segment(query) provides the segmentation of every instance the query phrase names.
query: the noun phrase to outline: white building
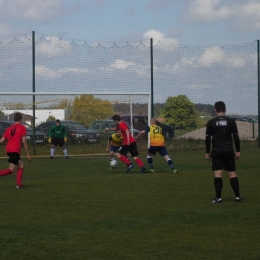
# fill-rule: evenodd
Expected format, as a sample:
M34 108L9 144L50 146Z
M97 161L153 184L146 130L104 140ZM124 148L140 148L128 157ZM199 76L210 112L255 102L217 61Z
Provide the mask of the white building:
M36 119L35 120L35 124L36 126L43 122L47 122L45 121L51 116L55 118L56 119L64 120L65 118L65 109L36 109L35 111L35 115ZM22 110L1 110L5 113L3 114L7 115L7 116L16 112L19 112L28 115L33 116L33 111L32 109L24 110L20 109ZM9 120L13 120L13 118L9 118Z

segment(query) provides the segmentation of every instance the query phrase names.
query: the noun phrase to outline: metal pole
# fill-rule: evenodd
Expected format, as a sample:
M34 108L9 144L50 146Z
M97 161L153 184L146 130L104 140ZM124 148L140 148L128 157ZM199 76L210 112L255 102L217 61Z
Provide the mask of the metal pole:
M150 110L151 104L151 95L152 94L148 95L148 123L150 126L151 112L151 108ZM147 146L148 144L147 150L150 146L150 132L148 132L148 143Z
M132 136L134 136L133 129L133 120L132 105L132 99L131 95L129 95L130 109L130 124Z
M35 92L35 31L32 31L32 92ZM32 122L33 132L33 141L32 139L33 145L33 154L36 154L35 131L35 95L33 95L33 102L32 106L33 110L33 118Z
M154 93L153 84L154 86L153 81L153 38L150 38L150 50L151 66L151 116L154 117Z
M260 97L260 64L259 60L260 58L259 53L260 51L259 40L257 40L257 74L258 90L258 148L260 148L260 126L259 128L260 122L260 101L259 103Z
M254 122L252 122L252 137L254 140L255 136L255 131Z

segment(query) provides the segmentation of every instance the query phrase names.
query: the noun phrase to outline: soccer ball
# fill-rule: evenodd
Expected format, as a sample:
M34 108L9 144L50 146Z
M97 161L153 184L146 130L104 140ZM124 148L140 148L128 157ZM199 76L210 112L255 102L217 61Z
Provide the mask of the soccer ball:
M118 166L118 162L115 160L111 160L110 163L110 167L112 168L116 168Z

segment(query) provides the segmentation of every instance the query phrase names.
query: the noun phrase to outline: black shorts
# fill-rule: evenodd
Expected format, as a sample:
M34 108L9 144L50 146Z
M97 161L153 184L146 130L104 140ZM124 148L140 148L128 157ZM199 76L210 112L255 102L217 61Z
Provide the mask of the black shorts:
M161 156L169 155L168 154L167 150L165 146L150 146L148 150L148 153L155 155L157 151Z
M213 149L211 153L212 161L212 171L223 170L223 169L229 172L231 172L236 171L235 158L234 151L230 149Z
M20 156L21 155L15 152L10 152L12 153L7 153L8 157L9 157L8 162L14 164L14 165L18 165L19 160L21 160Z
M59 145L61 147L65 146L65 143L64 138L57 138L53 137L52 140L52 145L56 146Z
M130 143L130 145L124 145L119 148L118 152L122 155L127 155L128 151L130 153L132 157L135 157L139 155L137 148L136 142L132 142L134 143Z

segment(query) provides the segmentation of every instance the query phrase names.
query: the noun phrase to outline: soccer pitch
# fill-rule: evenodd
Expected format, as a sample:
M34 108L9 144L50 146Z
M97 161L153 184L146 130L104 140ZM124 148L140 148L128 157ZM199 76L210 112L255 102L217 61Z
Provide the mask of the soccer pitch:
M27 189L15 190L15 174L0 179L0 260L77 259L136 259L171 259L218 260L222 259L251 260L260 260L260 254L259 238L260 238L259 196L260 166L259 162L260 150L242 148L241 157L237 162L237 170L243 202L236 204L227 174L224 175L223 204L211 204L214 195L213 176L210 167L210 163L204 159L205 151L169 152L180 174L173 174L164 159L158 155L154 157L155 168L156 172L152 174L141 174L138 165L129 173L125 173L126 166L119 162L117 169L109 170L108 156L71 157L66 161L62 156L51 160L47 158L34 158L31 163L26 162L23 183ZM7 168L7 159L0 159L0 169ZM143 152L141 158L148 166Z

